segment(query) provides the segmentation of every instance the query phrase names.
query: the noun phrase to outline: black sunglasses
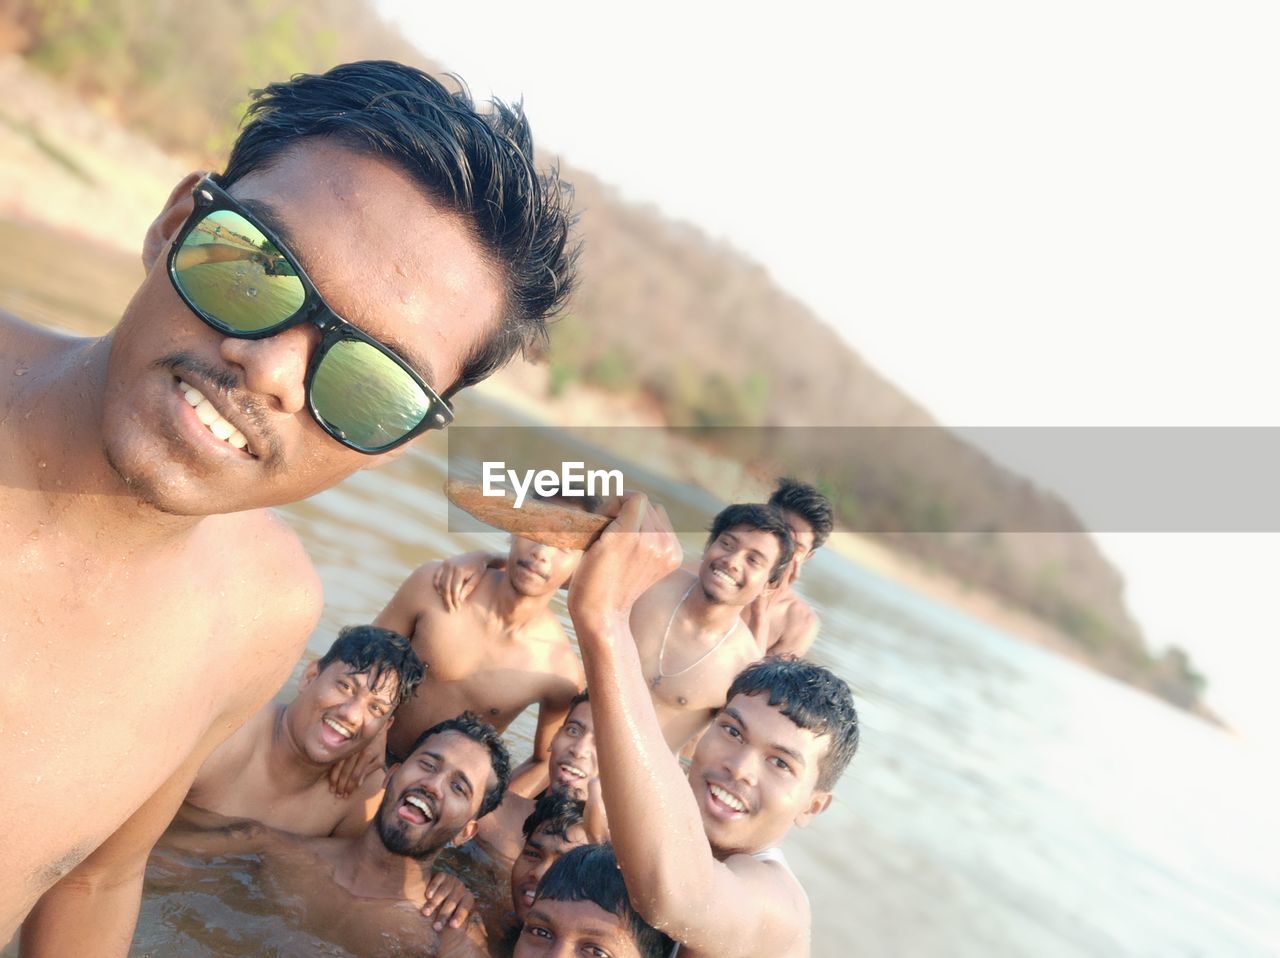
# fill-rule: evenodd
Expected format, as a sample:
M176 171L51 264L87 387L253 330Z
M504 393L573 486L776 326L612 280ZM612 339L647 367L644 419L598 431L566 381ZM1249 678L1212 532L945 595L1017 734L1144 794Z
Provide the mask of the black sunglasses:
M194 190L195 207L169 251L168 270L173 285L186 304L211 327L225 335L245 339L262 339L311 321L322 331L321 343L311 359L304 381L310 415L329 435L347 447L369 455L387 452L429 429L442 429L454 420L452 409L403 358L332 311L284 243L209 176L204 176Z

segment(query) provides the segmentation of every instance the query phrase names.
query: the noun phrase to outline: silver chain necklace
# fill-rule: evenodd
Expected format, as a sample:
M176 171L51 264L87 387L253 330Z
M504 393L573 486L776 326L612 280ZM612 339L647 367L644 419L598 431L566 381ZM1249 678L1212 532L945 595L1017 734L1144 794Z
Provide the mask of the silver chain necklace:
M717 651L720 647L738 627L739 622L735 621L715 645L692 663L679 671L668 673L664 671L663 666L666 645L673 625L677 615L692 592L697 580L690 585L673 611L666 626L660 647L657 674L649 683L651 690L656 690L665 678L677 677L691 670Z

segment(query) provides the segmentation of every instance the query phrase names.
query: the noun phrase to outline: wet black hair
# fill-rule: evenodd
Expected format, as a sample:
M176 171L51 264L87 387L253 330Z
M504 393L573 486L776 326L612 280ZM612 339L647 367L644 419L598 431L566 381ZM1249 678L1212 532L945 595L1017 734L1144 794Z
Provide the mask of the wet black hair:
M769 583L775 583L792 558L794 551L794 541L789 528L776 510L765 504L751 503L730 505L716 515L711 526L707 542L708 546L727 530L741 526L773 534L778 539L780 548L779 556L770 573Z
M412 755L432 736L448 732L457 732L487 747L496 781L495 785L485 792L476 817L481 818L498 806L504 798L510 775L510 759L508 750L496 730L470 710L455 717L442 721L425 730L415 742L407 755Z
M543 826L546 833L567 840L569 829L583 824L585 813L585 801L548 790L537 799L533 810L523 822L522 831L527 841L536 829Z
M538 883L534 906L541 900L574 902L589 901L619 918L635 943L641 958L667 958L675 944L671 939L645 922L632 906L612 845L579 845L554 862Z
M328 137L355 151L390 160L416 179L432 198L463 218L477 243L503 272L506 312L499 329L473 349L454 384L438 384L445 398L490 376L520 351L528 358L547 344L547 318L562 310L574 286L578 247L568 239L574 220L569 210L571 191L553 168L544 177L534 168L532 136L521 103L511 107L496 98L480 113L464 85L453 91L424 71L391 61L362 61L338 66L321 75L302 74L256 91L220 181L225 188L252 172L269 167L307 137Z
M811 485L789 477L778 479L777 486L767 502L775 508L796 513L812 526L814 533L814 543L811 551L816 551L828 538L834 526L833 509L828 498Z
M847 683L829 670L812 662L790 656L772 656L753 663L737 675L728 690L726 701L731 702L736 695L758 695L767 693L769 706L777 708L799 727L829 738L828 747L820 762L816 788L825 791L831 790L851 761L859 742L859 723L851 691Z
M569 703L565 721L567 721L569 716L577 706L590 700L589 689L585 688L573 696Z
M424 667L407 638L393 631L372 625L357 625L343 628L330 648L316 663L321 673L331 664L342 661L348 668L348 675L365 674L370 687L376 689L388 674L396 676L397 681L393 707L397 707L410 697L424 676Z

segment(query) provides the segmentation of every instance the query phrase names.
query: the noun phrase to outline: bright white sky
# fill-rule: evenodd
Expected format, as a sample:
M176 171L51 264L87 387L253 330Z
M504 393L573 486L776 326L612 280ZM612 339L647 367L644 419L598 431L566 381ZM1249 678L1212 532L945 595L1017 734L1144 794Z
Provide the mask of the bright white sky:
M764 264L780 284L808 303L876 367L950 425L1280 425L1280 375L1275 374L1280 228L1280 59L1275 54L1280 14L1271 3L1092 0L1053 4L988 0L872 3L580 2L432 3L380 0L380 7L427 53L464 77L478 96L523 97L540 143L641 201L695 223ZM1280 728L1272 687L1280 665L1280 636L1269 588L1280 559L1280 536L1103 535L1102 541L1130 582L1130 604L1155 644L1184 644L1212 678L1210 701L1251 736Z

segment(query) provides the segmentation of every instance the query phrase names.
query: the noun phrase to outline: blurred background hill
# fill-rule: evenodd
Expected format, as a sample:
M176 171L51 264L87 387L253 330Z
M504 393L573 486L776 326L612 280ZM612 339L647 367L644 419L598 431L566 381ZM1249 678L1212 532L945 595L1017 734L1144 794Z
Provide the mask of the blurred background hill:
M605 393L657 423L707 429L712 444L720 427L936 427L925 410L864 362L831 328L773 282L764 268L691 226L664 218L657 209L623 202L608 185L587 172L562 166L561 177L574 185L584 247L581 288L566 319L555 327L542 375L510 374L524 389L537 388L556 408L572 408L576 396ZM0 143L29 151L60 170L70 193L64 216L45 215L57 197L9 194L0 213L71 227L95 196L147 192L173 168L217 167L233 140L251 89L296 72L318 71L353 58L392 58L442 72L362 0L233 0L202 6L159 0L0 0L0 50L57 82L53 92L29 85L0 105ZM941 430L932 430L927 463L892 444L851 441L835 450L838 468L791 462L789 471L820 483L836 502L842 526L875 536L973 588L988 591L1057 627L1081 657L1107 672L1199 713L1205 682L1181 648L1154 655L1124 605L1124 583L1062 501ZM134 249L142 234L123 207L99 218L97 240ZM54 121L60 91L69 91L103 120L91 130ZM822 202L803 182L782 178L761 188L795 190L798 202ZM91 133L98 138L93 158L78 152ZM20 173L7 163L0 169L13 184ZM832 249L832 269L840 270L840 250Z

